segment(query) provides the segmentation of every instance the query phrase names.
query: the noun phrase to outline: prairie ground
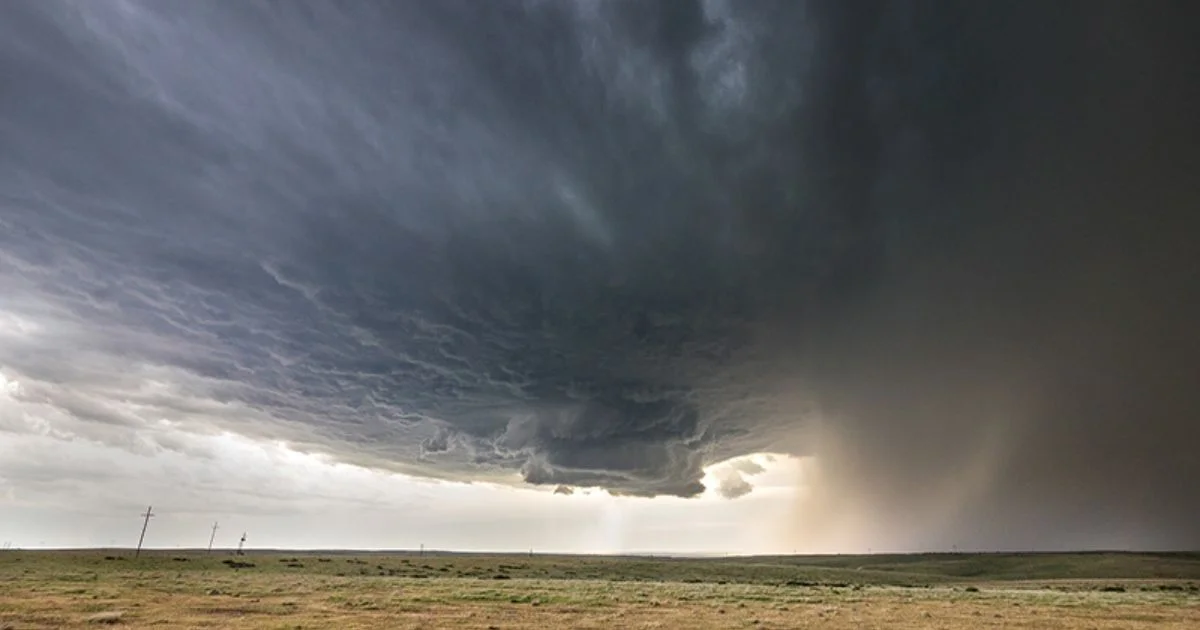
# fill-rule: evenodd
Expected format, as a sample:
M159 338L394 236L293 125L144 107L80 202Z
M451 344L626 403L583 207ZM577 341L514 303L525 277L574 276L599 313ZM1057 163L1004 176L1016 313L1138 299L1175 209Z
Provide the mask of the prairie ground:
M282 628L862 628L1200 628L1200 556L1193 554L974 554L663 559L579 556L253 553L240 558L224 553L154 551L134 560L128 551L0 552L0 629L125 627Z

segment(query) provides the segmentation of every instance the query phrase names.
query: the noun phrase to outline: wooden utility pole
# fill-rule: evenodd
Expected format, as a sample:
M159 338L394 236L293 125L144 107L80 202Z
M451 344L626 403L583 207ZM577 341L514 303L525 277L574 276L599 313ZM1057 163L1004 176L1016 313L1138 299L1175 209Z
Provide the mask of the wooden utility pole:
M208 545L207 553L211 554L212 547L215 539L215 535L218 528L218 523L215 521L212 527L212 532L210 537L210 541Z
M245 542L247 538L246 532L243 534L239 541L239 545L237 551L238 556L244 555L243 548Z
M135 553L135 558L140 557L140 552L148 525L149 519L154 516L152 510L152 506L148 506L147 512L140 515L144 517L144 523Z

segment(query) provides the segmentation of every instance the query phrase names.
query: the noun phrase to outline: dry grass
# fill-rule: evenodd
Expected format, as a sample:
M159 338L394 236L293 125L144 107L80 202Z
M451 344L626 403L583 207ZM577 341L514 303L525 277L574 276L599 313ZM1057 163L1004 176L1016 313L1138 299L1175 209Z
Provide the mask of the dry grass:
M1019 581L975 581L971 592L960 582L921 587L886 585L809 585L670 579L677 566L662 568L662 580L618 581L623 564L609 559L609 579L530 578L495 579L503 565L509 573L531 560L499 557L442 559L448 570L426 569L432 562L408 560L422 571L443 574L429 577L386 575L398 557L373 557L364 559L251 557L256 566L236 569L199 556L177 561L165 555L137 561L104 561L101 556L22 553L0 557L0 628L19 630L39 628L150 627L261 628L801 628L1200 628L1200 595L1187 580ZM376 574L335 575L347 566L369 566ZM630 561L630 571L646 571L644 561ZM464 566L479 574L471 578L456 575Z

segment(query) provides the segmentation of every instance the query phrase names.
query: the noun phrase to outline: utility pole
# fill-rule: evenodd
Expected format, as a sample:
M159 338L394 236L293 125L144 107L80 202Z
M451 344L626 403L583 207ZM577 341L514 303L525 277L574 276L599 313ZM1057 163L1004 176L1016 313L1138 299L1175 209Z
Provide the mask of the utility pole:
M237 551L238 556L244 555L243 548L245 542L247 538L245 531L240 539L239 544Z
M135 554L135 559L140 555L140 550L141 550L149 520L154 515L152 511L152 506L149 506L146 513L141 514L144 518L144 522L143 526Z
M423 542L420 546L419 556L422 557L424 556L424 546Z
M210 541L208 545L207 553L211 554L213 543L215 539L215 535L218 528L218 523L214 522L212 529L212 533L210 537Z

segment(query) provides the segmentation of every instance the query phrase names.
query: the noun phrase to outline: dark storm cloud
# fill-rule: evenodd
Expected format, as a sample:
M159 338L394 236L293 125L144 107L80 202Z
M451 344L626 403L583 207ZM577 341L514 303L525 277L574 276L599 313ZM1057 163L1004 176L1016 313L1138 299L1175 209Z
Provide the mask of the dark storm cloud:
M515 2L12 2L0 9L0 145L0 309L42 328L1 327L0 361L43 403L112 432L155 416L119 406L145 369L173 380L150 406L175 418L328 451L347 460L461 479L519 472L531 483L640 495L700 493L703 465L765 449L815 455L822 464L826 513L867 505L870 515L930 537L974 535L992 545L1117 533L1139 544L1196 544L1195 436L1196 268L1186 211L1196 208L1193 50L1182 3ZM745 494L750 484L735 469L725 495ZM920 515L946 514L933 528Z

